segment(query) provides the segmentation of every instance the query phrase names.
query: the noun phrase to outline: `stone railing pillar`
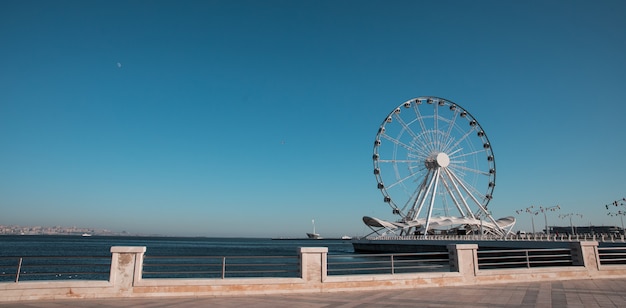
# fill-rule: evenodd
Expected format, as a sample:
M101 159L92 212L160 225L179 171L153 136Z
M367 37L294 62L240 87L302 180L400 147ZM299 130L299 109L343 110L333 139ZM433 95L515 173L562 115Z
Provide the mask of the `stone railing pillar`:
M299 247L298 250L300 257L301 277L307 282L316 283L320 283L326 280L327 274L327 259L328 247Z
M598 252L598 241L580 241L578 242L571 243L571 249L573 265L579 266L583 266L590 272L598 272L600 267L600 262Z
M462 274L464 278L469 280L473 280L478 270L478 263L477 254L478 244L449 244L447 247L449 252L450 258L450 268L452 272L458 272Z
M112 257L109 283L112 283L117 292L124 294L131 294L134 283L141 281L144 254L146 250L145 246L134 247L118 246L112 246L111 249Z

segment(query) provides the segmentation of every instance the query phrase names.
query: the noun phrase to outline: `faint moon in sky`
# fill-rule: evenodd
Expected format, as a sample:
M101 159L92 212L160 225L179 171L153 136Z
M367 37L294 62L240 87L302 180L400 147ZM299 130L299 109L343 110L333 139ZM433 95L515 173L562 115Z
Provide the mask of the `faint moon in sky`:
M120 68L122 67L122 64L119 62L117 62L117 67Z

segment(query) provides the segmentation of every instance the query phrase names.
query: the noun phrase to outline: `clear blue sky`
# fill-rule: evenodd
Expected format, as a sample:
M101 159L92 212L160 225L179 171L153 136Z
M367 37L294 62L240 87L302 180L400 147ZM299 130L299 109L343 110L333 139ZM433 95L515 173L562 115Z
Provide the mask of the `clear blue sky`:
M0 224L95 227L121 231L175 235L229 236L302 236L311 229L311 218L322 236L364 235L367 231L360 218L366 215L392 220L391 211L376 187L371 158L373 143L379 124L394 107L411 98L429 95L446 98L463 106L479 120L490 139L496 157L497 185L490 208L496 218L511 215L518 218L517 229L530 230L530 215L515 215L515 210L537 205L563 207L548 216L550 224L569 225L557 214L578 213L575 224L620 225L619 217L609 217L603 205L626 196L626 128L626 2L622 1L114 1L0 1ZM544 227L538 215L535 224Z

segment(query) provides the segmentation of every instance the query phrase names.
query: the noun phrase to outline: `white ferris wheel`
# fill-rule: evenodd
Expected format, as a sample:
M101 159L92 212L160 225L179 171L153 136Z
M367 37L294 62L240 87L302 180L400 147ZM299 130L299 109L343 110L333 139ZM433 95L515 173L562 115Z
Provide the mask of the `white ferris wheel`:
M374 174L384 202L390 206L393 214L399 216L394 222L366 216L362 219L376 234L383 235L469 234L489 234L501 236L509 232L515 222L513 216L496 220L491 216L488 206L493 196L496 181L496 168L493 150L486 133L476 119L466 110L457 104L445 99L436 97L419 97L407 101L395 108L385 117L376 134L373 153Z

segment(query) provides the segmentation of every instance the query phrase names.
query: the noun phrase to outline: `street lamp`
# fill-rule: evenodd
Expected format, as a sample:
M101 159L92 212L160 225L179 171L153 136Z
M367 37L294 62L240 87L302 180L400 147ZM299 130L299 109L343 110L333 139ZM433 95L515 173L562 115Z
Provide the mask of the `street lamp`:
M618 212L611 212L607 213L607 215L612 216L620 216L621 223L623 235L626 236L626 231L624 228L623 216L626 215L626 212L621 210L616 211ZM626 198L622 198L622 200L618 200L614 201L609 204L605 205L606 209L608 210L610 206L616 206L614 207L622 206L626 206Z
M518 210L515 212L518 214L525 212L529 213L531 216L531 220L533 235L533 237L535 233L534 216L535 215L536 215L540 212L538 211L534 211L534 206L531 205L531 206L524 209Z
M614 213L607 213L607 215L612 216L620 216L622 231L624 235L625 237L626 235L626 231L624 228L624 223L623 218L626 214L626 212L620 210Z
M581 219L583 216L582 214L572 213L567 213L569 214L565 214L559 215L559 218L565 218L569 217L571 230L571 235L576 234L576 233L573 226L572 219L573 216L579 216Z
M622 200L618 200L614 201L609 204L605 205L606 209L608 210L610 206L625 206L626 204L626 198L622 198Z
M543 213L544 215L546 229L546 233L548 237L550 234L550 233L548 225L546 212L549 211L555 211L561 208L560 207L559 205L555 205L557 206L547 207L543 208L541 205L539 211Z

